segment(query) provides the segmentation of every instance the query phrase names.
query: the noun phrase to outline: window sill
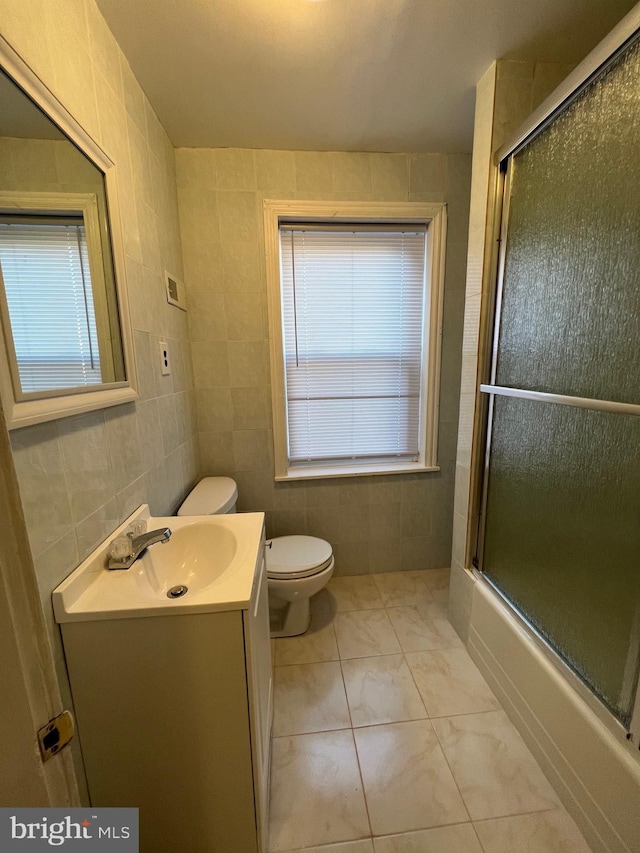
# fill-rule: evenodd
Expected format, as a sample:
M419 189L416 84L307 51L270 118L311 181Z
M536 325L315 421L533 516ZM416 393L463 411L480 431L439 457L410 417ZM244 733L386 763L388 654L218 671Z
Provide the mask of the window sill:
M286 474L275 476L276 482L283 482L295 480L303 480L383 475L403 474L425 472L436 472L440 470L440 466L436 465L428 466L419 462L405 463L391 466L384 463L377 464L304 467L289 468Z

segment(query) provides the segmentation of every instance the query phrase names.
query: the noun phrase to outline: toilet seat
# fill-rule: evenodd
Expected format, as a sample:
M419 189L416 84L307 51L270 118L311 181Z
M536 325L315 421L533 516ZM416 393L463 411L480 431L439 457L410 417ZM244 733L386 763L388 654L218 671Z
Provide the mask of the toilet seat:
M323 571L329 567L333 559L333 555L331 545L323 539L302 535L293 535L274 538L266 542L266 561L267 577L274 580L290 580L310 577Z

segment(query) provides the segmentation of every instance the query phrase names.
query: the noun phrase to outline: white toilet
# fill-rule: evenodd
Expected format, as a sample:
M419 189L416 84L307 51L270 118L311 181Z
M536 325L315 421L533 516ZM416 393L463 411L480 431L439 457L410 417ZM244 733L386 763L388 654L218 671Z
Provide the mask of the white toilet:
M325 586L333 574L335 564L331 545L323 539L309 536L294 535L273 538L266 543L266 567L268 583L272 637L289 637L304 633L310 624L310 598ZM200 481L181 505L177 514L183 516L235 513L238 493L236 481L228 477L206 477Z

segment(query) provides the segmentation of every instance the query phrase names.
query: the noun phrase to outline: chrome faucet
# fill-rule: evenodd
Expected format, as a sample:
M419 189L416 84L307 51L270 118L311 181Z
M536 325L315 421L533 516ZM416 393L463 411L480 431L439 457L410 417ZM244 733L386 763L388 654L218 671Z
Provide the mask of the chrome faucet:
M130 568L134 563L148 547L159 542L166 543L171 536L171 531L168 527L146 532L136 537L129 533L125 536L118 537L111 542L110 558L106 567L110 570L121 570Z

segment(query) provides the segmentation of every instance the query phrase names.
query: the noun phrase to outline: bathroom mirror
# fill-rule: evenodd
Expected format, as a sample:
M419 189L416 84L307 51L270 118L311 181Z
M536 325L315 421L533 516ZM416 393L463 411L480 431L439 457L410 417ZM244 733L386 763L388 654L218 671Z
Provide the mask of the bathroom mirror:
M124 281L116 222L114 165L4 41L0 43L0 152L0 318L3 341L0 358L0 383L4 412L10 429L117 404L136 398Z

